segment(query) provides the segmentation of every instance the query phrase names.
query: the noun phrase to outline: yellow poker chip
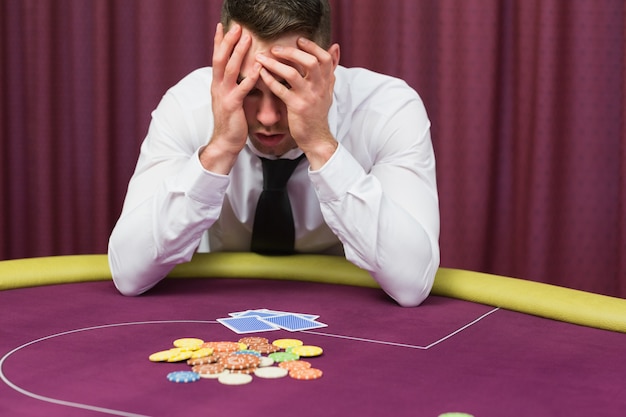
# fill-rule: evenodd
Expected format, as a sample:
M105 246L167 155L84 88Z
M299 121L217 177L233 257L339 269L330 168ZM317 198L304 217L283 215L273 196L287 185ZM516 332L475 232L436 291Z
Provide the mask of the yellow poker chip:
M214 353L212 348L205 347L199 349L192 352L191 359L196 359L205 357L210 356Z
M248 345L246 343L242 342L238 342L239 350L246 350L248 349Z
M309 345L304 345L300 346L292 347L291 352L301 357L313 357L322 355L323 351L321 347Z
M170 362L178 362L185 361L189 359L190 359L193 354L193 351L184 349L185 348L173 348L175 349L170 349L171 356L165 361Z
M278 339L274 341L273 340L272 344L282 349L286 349L298 346L302 346L303 344L304 343L300 340L296 339Z
M172 352L169 350L165 350L163 351L155 352L149 356L149 360L152 362L165 362L172 356Z
M200 348L204 342L204 340L196 338L181 338L174 341L173 345L178 348L185 348L193 350L196 350Z

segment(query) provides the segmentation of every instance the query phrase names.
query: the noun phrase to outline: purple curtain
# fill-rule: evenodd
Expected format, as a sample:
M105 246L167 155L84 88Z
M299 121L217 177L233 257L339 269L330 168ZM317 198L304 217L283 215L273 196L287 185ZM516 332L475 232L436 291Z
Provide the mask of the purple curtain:
M430 115L437 159L442 221L442 266L490 272L618 296L626 297L626 8L624 0L333 0L334 37L341 45L342 65L362 66L403 78L421 93ZM0 0L0 236L0 259L83 253L105 253L108 235L118 215L151 113L165 90L194 68L210 65L213 31L219 16L220 0Z

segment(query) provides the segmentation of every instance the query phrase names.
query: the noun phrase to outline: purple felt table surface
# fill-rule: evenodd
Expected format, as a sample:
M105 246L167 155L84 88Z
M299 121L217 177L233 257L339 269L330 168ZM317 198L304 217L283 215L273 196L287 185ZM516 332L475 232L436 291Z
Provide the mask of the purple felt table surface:
M0 291L0 416L260 416L407 416L436 417L443 412L462 411L478 417L624 416L626 412L626 335L618 333L563 323L460 300L432 296L419 308L400 308L377 289L303 282L241 279L182 279L165 281L144 296L129 298L118 294L111 282L68 284ZM235 341L242 337L215 321L233 312L259 308L316 314L327 327L305 332L272 331L252 334L270 339L293 338L324 348L324 354L309 361L325 373L321 379L301 382L288 377L274 380L257 378L245 386L227 386L209 378L183 385L167 381L168 372L190 369L185 363L154 363L147 360L150 353L170 348L174 339L193 336L209 341Z

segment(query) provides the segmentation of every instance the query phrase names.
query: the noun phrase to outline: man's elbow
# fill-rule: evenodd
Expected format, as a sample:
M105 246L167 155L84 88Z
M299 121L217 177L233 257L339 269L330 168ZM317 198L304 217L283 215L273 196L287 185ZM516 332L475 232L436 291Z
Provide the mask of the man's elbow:
M382 286L383 290L399 305L403 307L416 307L423 303L429 295L433 286L437 268L433 267L428 269L416 277L415 274L408 274L405 272L396 271L393 275L396 279L392 285Z
M141 289L140 287L127 280L122 279L113 277L113 281L116 288L122 295L131 297L140 295L146 291L145 289Z
M422 304L422 303L429 295L430 291L408 290L400 291L395 294L389 294L396 302L399 306L404 307L416 307Z

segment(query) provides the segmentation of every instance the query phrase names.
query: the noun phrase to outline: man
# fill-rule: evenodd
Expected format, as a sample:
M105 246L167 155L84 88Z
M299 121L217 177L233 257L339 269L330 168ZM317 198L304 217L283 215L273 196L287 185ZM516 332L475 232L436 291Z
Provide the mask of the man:
M133 175L121 215L109 241L109 262L116 287L125 295L137 295L153 287L178 264L189 261L195 251L245 251L254 250L256 229L268 224L255 213L263 185L265 159L293 160L303 156L286 184L294 223L291 239L294 253L340 254L359 267L367 270L389 296L402 306L418 306L429 294L439 263L439 218L434 156L430 136L430 124L420 97L403 81L361 69L339 67L340 47L330 42L330 11L328 0L224 0L221 23L216 27L212 68L197 69L168 91L156 108ZM272 228L291 221L291 216L282 215ZM259 253L271 252L271 248L261 245Z

